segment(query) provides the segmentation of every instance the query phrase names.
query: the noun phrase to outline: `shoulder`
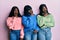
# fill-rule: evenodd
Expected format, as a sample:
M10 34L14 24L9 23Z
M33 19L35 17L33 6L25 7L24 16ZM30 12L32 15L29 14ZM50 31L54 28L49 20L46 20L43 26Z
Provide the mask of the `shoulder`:
M9 17L5 20L8 21L12 21L13 18L11 17Z
M18 17L18 19L22 19L22 17Z
M26 16L22 16L22 18L26 18Z
M41 15L37 15L37 18L43 17Z
M32 15L35 17L37 17L37 15L35 14Z
M11 17L6 18L10 20L13 18Z
M49 16L52 17L54 16L50 13Z
M27 17L26 16L22 16L22 19L27 19Z

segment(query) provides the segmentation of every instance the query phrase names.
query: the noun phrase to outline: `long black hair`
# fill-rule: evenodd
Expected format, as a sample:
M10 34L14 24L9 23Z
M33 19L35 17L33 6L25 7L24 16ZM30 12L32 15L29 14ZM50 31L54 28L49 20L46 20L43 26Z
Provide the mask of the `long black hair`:
M14 11L17 7L18 13L18 17L21 17L21 15L17 6L13 6L10 13L8 17L10 17L14 16Z
M30 16L31 15L28 11L32 9L32 7L28 5L27 4L24 8L24 16Z
M44 12L43 13L43 8L44 6L47 10L48 15L49 14L48 9L46 5L47 4L41 4L39 7L39 13L40 11L39 15L44 16L43 14Z

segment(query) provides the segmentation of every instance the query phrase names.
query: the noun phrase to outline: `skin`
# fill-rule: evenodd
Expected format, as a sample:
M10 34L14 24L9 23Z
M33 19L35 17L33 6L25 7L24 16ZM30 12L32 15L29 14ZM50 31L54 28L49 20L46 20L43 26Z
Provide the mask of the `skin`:
M32 16L33 14L33 10L31 9L27 12L31 13Z
M48 15L47 10L47 8L45 7L43 7L43 15L46 16Z
M14 16L17 17L18 15L18 11L17 7L14 11Z

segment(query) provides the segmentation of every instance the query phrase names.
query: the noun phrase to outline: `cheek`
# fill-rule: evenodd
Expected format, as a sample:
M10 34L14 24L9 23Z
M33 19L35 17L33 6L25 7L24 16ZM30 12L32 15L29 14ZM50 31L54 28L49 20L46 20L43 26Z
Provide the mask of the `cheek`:
M18 13L18 11L19 10L15 9L14 13Z
M45 10L46 11L47 11L46 7Z
M43 7L43 11L47 11L47 8L45 7Z
M47 10L48 9L43 9L43 12L46 12Z
M14 10L14 15L16 13Z
M33 13L32 9L30 12Z
M34 12L31 10L27 11L32 14Z
M18 13L18 11L15 12Z
M44 9L41 10L44 12Z
M30 12L33 13L33 11Z
M31 13L30 9L28 12Z

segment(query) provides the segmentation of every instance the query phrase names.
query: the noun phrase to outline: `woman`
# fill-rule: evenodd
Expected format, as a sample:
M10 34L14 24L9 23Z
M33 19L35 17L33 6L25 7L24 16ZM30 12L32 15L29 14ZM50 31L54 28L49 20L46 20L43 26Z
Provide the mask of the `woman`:
M38 25L40 29L40 31L38 33L38 39L41 40L51 40L51 27L55 26L54 25L54 21L53 16L49 13L46 5L45 4L41 4L39 8L40 13L39 14L37 17Z
M24 35L24 31L22 30L24 30L21 20L22 22L22 20L18 7L14 6L15 7L12 7L11 11L7 19L7 25L10 31L9 30L10 34L10 40L19 40L20 37L20 40L23 40Z
M33 11L31 6L27 5L24 7L24 14L22 18L22 22L24 26L24 28L25 40L37 40L37 33L39 29L37 25L37 19L36 21L37 17L37 16L33 14Z

